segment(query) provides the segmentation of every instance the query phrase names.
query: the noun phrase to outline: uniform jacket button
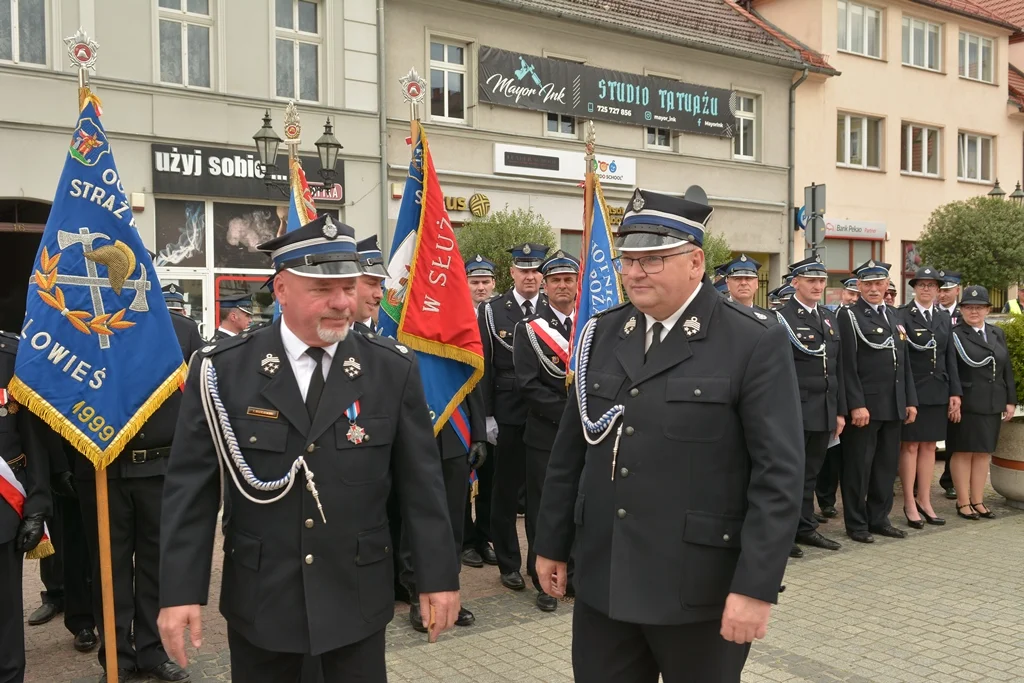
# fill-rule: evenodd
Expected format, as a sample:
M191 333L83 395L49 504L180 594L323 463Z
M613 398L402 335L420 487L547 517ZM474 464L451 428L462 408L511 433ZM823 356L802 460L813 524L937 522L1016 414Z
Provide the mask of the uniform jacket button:
M639 390L636 388L634 388L630 390L630 395L631 397L635 397L639 394Z
M594 388L597 389L601 388L600 387L600 383L595 382L594 384Z
M633 427L629 426L630 427L626 427L624 431L627 436L629 436L633 435L635 431Z
M624 509L618 509L617 514L618 518L623 519L626 517L627 513Z
M306 449L307 453L313 453L315 449L315 445L313 444L309 444Z
M722 538L723 541L725 542L729 542L730 540L730 535L728 534L724 534Z
M313 563L314 559L313 555L309 554L305 556L305 562L307 565L311 565Z
M629 475L629 469L624 467L620 469L620 475L624 478L628 477Z
M314 524L313 520L311 519L306 519L304 523L305 527L308 528L313 528Z
M257 442L257 438L256 436L252 436L249 438L249 442L251 443L255 443Z
M698 397L702 395L702 393L700 389L699 388L694 390L694 396L696 396Z

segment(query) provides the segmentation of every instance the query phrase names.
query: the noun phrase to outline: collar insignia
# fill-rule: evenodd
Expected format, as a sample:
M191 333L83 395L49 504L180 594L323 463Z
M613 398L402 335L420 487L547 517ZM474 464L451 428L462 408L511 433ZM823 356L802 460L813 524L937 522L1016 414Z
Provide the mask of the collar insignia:
M694 315L683 323L684 332L689 337L699 332L701 328L699 320Z
M636 316L632 316L626 323L623 329L624 334L628 335L635 329L636 325Z
M267 354L260 364L262 373L268 376L273 377L278 371L280 367L280 360L278 357L271 354Z
M354 379L361 374L361 365L354 357L350 357L343 362L343 371L350 379Z

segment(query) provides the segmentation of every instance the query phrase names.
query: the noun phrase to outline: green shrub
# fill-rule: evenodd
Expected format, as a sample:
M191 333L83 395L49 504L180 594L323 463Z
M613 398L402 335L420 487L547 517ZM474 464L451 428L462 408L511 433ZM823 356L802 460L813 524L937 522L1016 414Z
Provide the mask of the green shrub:
M496 281L495 294L505 292L512 286L512 279L509 272L512 262L511 255L507 250L514 246L526 243L542 244L553 249L558 242L550 223L541 215L532 210L518 209L511 210L507 209L492 212L488 216L471 220L456 231L461 255L465 261L478 254L482 254L496 264Z
M1016 381L1017 405L1024 405L1024 315L1011 315L1001 326L1005 334Z

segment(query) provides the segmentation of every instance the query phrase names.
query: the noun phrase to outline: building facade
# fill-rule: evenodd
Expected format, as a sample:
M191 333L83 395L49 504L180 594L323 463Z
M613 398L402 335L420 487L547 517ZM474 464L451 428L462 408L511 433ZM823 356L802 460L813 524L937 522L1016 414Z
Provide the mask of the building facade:
M253 248L283 230L288 202L283 192L267 187L252 138L268 109L283 138L283 110L290 98L296 100L303 125L300 152L310 182L320 181L315 145L329 116L343 148L333 189L317 195L318 207L357 227L361 237L380 231L382 210L377 0L132 0L10 0L0 5L0 26L0 88L8 105L0 122L0 141L7 161L0 170L0 237L9 247L0 251L0 268L26 283L65 157L76 116L77 73L69 64L63 39L82 27L99 45L98 62L90 83L105 105L103 121L144 242L154 253L161 283L177 282L185 292L188 309L210 335L218 322L216 297L260 289L269 272L266 259ZM26 290L16 287L3 298L1 327L19 329ZM287 173L286 152L282 144L278 173ZM270 303L264 289L257 299L259 309Z
M975 3L946 0L766 0L754 2L753 11L817 51L825 53L843 76L833 79L810 78L797 91L796 199L800 204L804 187L814 182L827 185L823 257L830 271L830 301L838 299L838 285L853 267L872 258L893 264L893 278L905 302L908 280L920 262L915 243L933 210L946 203L989 193L998 180L1008 193L1024 177L1024 101L1014 93L1018 75L1009 63L1010 37L1018 30L1008 19Z
M585 120L595 121L598 170L613 222L620 217L634 187L681 194L692 184L703 186L716 210L709 228L725 236L734 251L745 251L764 263L764 284L778 280L789 256L788 181L789 102L791 82L804 69L833 74L825 61L771 33L735 3L725 0L686 0L638 12L643 3L627 0L608 4L604 11L578 0L488 0L484 2L399 0L387 3L385 49L388 126L389 224L395 223L408 164L409 108L401 99L399 80L413 66L428 84L422 116L453 224L499 209L533 209L553 225L563 250L579 254L582 230Z

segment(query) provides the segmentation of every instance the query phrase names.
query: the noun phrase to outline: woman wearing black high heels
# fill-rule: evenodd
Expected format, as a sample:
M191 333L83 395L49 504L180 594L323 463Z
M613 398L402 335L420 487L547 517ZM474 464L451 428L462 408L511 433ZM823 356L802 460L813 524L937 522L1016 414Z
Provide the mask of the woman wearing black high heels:
M958 419L962 395L954 347L951 340L952 324L950 316L938 306L936 299L942 280L938 270L925 266L919 268L908 284L914 289L914 300L899 310L899 319L908 341L910 362L919 402L917 419L911 424L902 426L899 472L904 495L904 513L910 528L921 529L925 524L942 525L946 522L935 514L930 497L937 442L946 439L948 420Z
M982 502L988 475L991 453L996 449L1001 423L1012 419L1016 402L1015 381L1004 334L1001 328L984 323L990 309L989 292L982 286L965 287L960 307L962 318L953 329L952 341L957 353L957 365L963 393L960 423L950 424L947 449L951 454L950 468L957 494L957 514L962 518L976 520L981 517L992 518L996 516Z

